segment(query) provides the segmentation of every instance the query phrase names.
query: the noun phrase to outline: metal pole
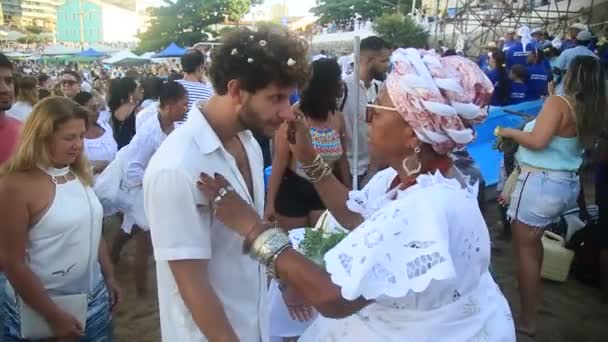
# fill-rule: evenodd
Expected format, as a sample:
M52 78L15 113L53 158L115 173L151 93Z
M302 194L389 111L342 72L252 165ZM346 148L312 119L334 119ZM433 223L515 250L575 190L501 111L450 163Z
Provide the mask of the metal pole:
M415 13L416 5L416 0L413 0L412 3L412 7L411 11L412 15Z
M352 134L353 140L353 171L352 173L353 179L352 183L354 191L358 189L358 164L359 138L358 131L361 117L359 101L360 95L360 85L359 87L360 78L359 74L360 70L360 36L355 36L354 41L354 76L357 82L355 82L356 85L352 95L356 104L353 120L353 130Z
M84 50L84 31L83 16L84 14L82 8L82 1L80 0L78 0L79 11L79 15L80 41L80 45L81 51Z

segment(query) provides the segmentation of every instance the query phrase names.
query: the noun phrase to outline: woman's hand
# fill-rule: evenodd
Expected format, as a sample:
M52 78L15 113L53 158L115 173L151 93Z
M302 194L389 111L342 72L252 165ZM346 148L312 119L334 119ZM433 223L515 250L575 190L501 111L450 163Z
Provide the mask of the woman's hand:
M288 122L288 128L286 132L287 136L286 138L290 145L290 149L294 155L295 159L305 164L309 164L313 162L317 155L317 153L312 144L312 139L310 135L310 131L308 125L307 125L303 116L299 111L296 111L296 118Z
M71 315L64 311L59 311L47 320L50 326L53 333L54 337L56 337L61 341L65 340L72 341L76 341L84 335L84 330L79 321Z
M106 280L106 284L108 292L110 299L111 308L113 312L114 312L119 305L123 302L123 292L122 290L115 279L116 278L110 278Z
M255 209L242 199L234 190L234 189L223 176L215 173L215 177L211 177L205 173L201 173L201 177L197 183L198 187L211 202L214 214L214 216L227 226L242 236L246 236L249 231L256 225L261 223L261 219ZM223 191L227 192L222 196Z
M501 128L497 127L495 131L495 135L499 137L508 138L512 138L513 134L514 131L518 131L517 130L510 128Z
M275 204L272 202L268 202L267 201L263 219L266 222L274 222L276 221L276 217Z
M301 322L308 321L313 318L314 310L312 307L304 302L301 297L293 287L288 287L282 291L282 296L285 303L288 309L290 316L292 320L297 320Z

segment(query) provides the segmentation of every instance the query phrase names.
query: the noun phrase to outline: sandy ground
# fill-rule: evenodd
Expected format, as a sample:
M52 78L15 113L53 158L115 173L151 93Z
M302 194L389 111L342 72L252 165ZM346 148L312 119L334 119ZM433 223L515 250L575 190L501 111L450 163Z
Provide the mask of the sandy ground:
M569 279L566 283L556 283L547 281L543 283L543 296L539 313L539 330L535 340L518 335L518 341L527 342L531 341L572 342L608 342L608 305L601 304L599 290L586 286L573 279ZM129 242L125 247L121 261L117 267L117 273L126 294L124 303L115 315L115 333L117 342L147 342L160 341L160 327L155 282L155 269L151 260L150 265L150 293L147 299L138 299L135 295L131 269L133 242ZM517 284L514 274L514 263L511 248L511 243L497 238L502 228L494 203L487 204L485 216L493 237L494 245L492 258L495 278L509 301L514 315L517 316L519 309L519 300L517 292ZM109 222L106 226L106 237L111 237L116 230L117 222Z

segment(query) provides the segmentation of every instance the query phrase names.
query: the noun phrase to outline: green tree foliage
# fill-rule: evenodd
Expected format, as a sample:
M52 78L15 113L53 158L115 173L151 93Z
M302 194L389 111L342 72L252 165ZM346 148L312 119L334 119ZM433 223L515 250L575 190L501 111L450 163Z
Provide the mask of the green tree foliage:
M374 29L378 34L381 37L394 46L405 47L410 47L421 48L425 47L429 35L409 17L398 13L393 14L385 14L375 19Z
M196 43L207 39L209 35L214 33L210 26L228 21L237 23L249 10L253 5L259 4L263 0L177 0L173 2L165 0L166 6L148 9L151 19L148 30L138 35L140 42L137 50L141 52L146 51L159 51L173 41L182 46L190 46Z
M365 20L369 19L373 19L385 13L408 13L411 9L412 0L317 0L317 6L312 8L312 12L321 19L318 21L323 24L334 22L339 25L348 25L355 17L360 17Z

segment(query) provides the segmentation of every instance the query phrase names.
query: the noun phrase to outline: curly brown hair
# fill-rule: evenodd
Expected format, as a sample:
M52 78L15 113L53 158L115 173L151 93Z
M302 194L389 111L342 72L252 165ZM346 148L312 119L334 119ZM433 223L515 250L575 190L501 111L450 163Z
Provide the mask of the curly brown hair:
M304 40L282 27L269 25L260 27L256 32L246 27L228 33L222 40L222 45L218 47L213 56L209 72L209 76L216 93L220 95L226 95L228 82L235 79L240 81L242 89L253 93L273 83L283 86L295 86L300 87L304 86L308 79L310 66L307 59L308 45Z

